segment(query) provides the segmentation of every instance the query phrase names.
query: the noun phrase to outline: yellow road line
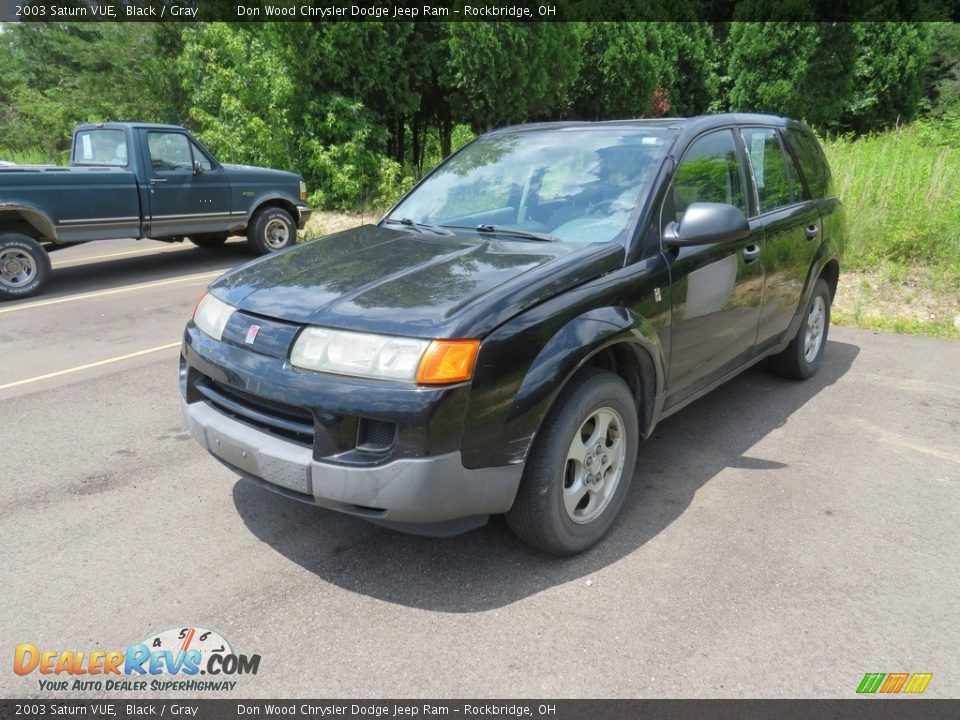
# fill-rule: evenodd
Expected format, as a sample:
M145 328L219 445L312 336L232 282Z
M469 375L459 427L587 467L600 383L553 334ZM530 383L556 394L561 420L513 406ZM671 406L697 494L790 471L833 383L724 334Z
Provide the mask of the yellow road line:
M125 360L164 350L175 348L180 346L181 342L176 342L103 360L78 366L33 377L0 385L0 390L2 390L48 379Z
M213 271L183 276L166 280L131 285L100 291L96 291L47 300L33 302L0 309L0 314L8 313L80 300L117 294L199 280L214 277L224 273L227 269L219 269Z
M85 263L103 259L141 254L160 254L175 251L179 251L187 249L191 249L195 246L186 247L182 246L161 248L148 248L103 254L99 255L76 258L70 258L60 263L56 262L51 263L54 269L69 267Z

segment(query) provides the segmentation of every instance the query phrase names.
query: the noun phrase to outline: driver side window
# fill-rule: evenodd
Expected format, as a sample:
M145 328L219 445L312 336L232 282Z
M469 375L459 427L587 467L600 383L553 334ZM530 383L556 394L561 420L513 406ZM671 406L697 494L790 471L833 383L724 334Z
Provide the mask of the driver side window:
M212 170L212 165L205 154L195 143L191 142L192 155L195 162L199 163L200 169L205 172Z
M150 132L147 136L147 143L152 167L155 172L174 171L192 171L192 155L189 141L185 135L179 133L161 132Z
M696 202L711 202L731 204L747 213L746 198L743 187L742 174L736 144L731 130L722 130L702 136L689 147L679 165L674 179L670 198L673 202L675 218L679 223L688 206Z

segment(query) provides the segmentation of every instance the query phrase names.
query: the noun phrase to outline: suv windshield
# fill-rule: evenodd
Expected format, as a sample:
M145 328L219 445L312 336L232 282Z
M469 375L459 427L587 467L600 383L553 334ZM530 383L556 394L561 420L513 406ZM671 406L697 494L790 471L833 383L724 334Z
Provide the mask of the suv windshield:
M449 159L397 206L386 220L446 228L476 229L513 238L552 239L566 242L593 243L621 240L625 236L672 140L673 132L664 128L633 128L573 129L519 132L480 138Z

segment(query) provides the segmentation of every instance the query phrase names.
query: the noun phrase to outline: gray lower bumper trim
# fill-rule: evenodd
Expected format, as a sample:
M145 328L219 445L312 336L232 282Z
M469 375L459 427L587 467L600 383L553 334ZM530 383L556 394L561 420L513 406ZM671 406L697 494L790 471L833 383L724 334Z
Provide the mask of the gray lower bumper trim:
M318 505L360 516L376 522L426 524L506 512L512 504L522 475L522 464L471 470L463 467L459 451L435 457L397 460L386 465L367 467L344 466L314 461L310 449L265 433L222 414L203 402L183 403L183 413L190 433L201 445L223 462L243 474L313 498Z
M296 206L298 213L298 219L297 226L302 231L312 215L313 211L311 208L304 206Z

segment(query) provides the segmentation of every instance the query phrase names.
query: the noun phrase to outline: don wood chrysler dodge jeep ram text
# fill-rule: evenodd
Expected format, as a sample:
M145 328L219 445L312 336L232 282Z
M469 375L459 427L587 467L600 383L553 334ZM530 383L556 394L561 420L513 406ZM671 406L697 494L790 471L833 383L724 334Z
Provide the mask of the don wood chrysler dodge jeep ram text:
M299 174L255 167L222 164L182 127L139 123L101 123L78 126L74 131L70 167L8 165L0 168L0 300L25 298L40 292L51 274L48 252L82 242L105 239L146 238L170 242L188 240L206 249L222 245L231 234L246 233L250 247L257 255L273 252L294 244L297 230L309 219L310 209L305 205L306 188Z
M829 169L815 137L798 122L762 115L724 115L687 119L527 125L488 133L453 155L418 184L379 222L316 240L248 264L214 281L185 330L180 379L185 419L194 438L236 473L284 495L403 530L441 534L467 530L502 512L515 532L530 544L561 556L584 550L603 535L620 509L637 464L638 445L660 420L765 357L782 375L803 380L817 372L824 350L844 237L842 207L832 193Z

